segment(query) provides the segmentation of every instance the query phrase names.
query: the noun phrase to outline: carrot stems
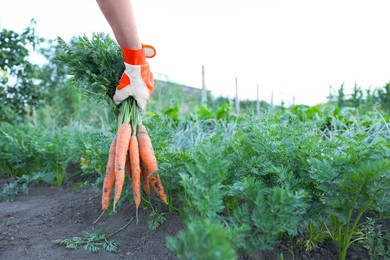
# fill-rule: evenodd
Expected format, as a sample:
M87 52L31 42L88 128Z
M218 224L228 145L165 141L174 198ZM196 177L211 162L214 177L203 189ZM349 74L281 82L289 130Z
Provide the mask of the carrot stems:
M119 124L126 123L131 123L131 117L130 112L131 114L131 108L132 104L130 102L132 101L128 99L127 98L124 102L123 100L120 111L121 116L120 119ZM132 98L131 98L131 99L135 100Z
M128 102L130 103L131 101L129 114L130 120L130 122L132 127L132 131L133 135L136 135L136 130L139 123L139 110L135 98Z

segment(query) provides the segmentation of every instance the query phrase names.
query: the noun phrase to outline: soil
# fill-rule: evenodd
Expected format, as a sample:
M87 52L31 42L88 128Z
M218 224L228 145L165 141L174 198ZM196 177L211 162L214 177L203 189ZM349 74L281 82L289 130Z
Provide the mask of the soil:
M135 220L123 230L110 238L119 244L119 250L115 253L111 253L103 249L96 253L87 252L82 246L75 250L69 249L62 245L53 244L52 240L76 237L82 237L83 231L93 232L100 226L104 226L107 234L116 231L125 225L131 217L135 217L135 205L122 204L114 215L105 214L99 220L97 224L93 224L100 214L100 191L95 188L87 187L76 190L70 185L63 187L38 186L30 187L28 195L19 194L14 202L0 202L0 259L39 259L149 259L178 259L166 246L166 237L176 235L184 226L177 212L168 212L164 205L156 205L159 211L167 212L167 221L155 230L149 229L147 221L150 210L146 211L140 208L138 225ZM285 240L280 243L273 252L259 252L254 255L254 259L313 259L317 260L337 259L337 248L331 243L326 243L315 250L308 252L301 247L292 244L291 241ZM352 247L348 259L369 259L367 252L361 248ZM240 257L240 259L247 259L247 257Z
M149 229L147 223L149 212L139 209L139 224L135 220L122 231L113 236L108 240L114 240L120 245L117 253L111 253L103 249L96 253L88 253L82 246L75 250L69 249L62 245L53 244L53 240L77 237L83 237L83 230L92 233L100 226L104 226L107 234L114 232L124 226L135 214L134 205L128 205L124 203L117 209L117 213L112 215L104 214L96 224L91 224L101 215L100 204L100 191L90 187L77 190L67 187L60 188L40 186L41 187L30 187L28 195L21 194L12 202L0 202L0 259L114 259L176 259L175 255L165 247L166 236L173 236L184 227L177 212L167 213L167 221L156 230Z

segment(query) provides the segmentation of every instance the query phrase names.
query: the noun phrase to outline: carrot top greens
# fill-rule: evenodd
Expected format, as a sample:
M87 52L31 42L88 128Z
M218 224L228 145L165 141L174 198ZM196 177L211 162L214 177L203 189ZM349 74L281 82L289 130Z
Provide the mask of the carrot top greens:
M93 33L91 40L87 36L83 36L72 39L71 43L66 43L62 38L58 37L57 40L63 51L58 55L57 60L66 65L75 87L81 92L99 101L104 101L108 103L112 109L116 110L116 107L112 100L117 84L124 70L123 58L118 44L107 35L103 33Z

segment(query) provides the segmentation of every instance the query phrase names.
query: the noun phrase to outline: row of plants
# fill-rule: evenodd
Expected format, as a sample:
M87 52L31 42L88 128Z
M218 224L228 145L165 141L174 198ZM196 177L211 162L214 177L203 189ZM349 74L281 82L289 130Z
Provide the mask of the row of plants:
M377 212L379 219L388 218L389 211L390 143L389 123L378 116L376 124L381 125L380 130L359 122L344 129L334 127L325 134L321 120L312 120L304 122L300 120L281 121L280 116L272 114L260 119L250 117L237 119L234 132L231 136L216 134L212 128L204 142L198 142L187 148L169 178L179 178L173 183L180 183L180 188L177 192L183 207L181 214L188 227L174 238L168 238L168 247L183 259L193 258L208 259L220 258L233 259L240 254L250 255L259 250L272 250L280 237L287 236L305 245L307 250L311 250L326 240L331 240L338 245L340 259L346 259L348 248L355 242L360 240L365 241L367 237L363 231L367 228L367 221L365 217L368 212ZM388 257L388 245L381 253L371 257Z
M187 117L173 118L168 114L155 115L147 118L146 123L151 131L161 174L171 201L179 201L182 206L179 210L188 227L176 237L168 238L167 246L179 256L186 258L191 256L210 257L220 252L224 257L234 258L239 254L252 254L259 250L272 250L280 238L287 235L305 246L309 251L328 239L332 239L339 247L341 259L345 259L351 240L365 240L370 233L365 232L373 222L365 219L366 212L376 212L379 219L388 218L389 208L390 134L388 119L378 112L372 112L370 117L357 117L351 113L338 114L334 112L325 116L319 111L315 117L307 117L316 109L299 106L280 113L271 113L259 119L255 116L239 117L232 115L218 118L216 111L210 111L212 115L205 116L203 108ZM66 169L71 164L78 164L81 170L75 174L103 176L109 144L113 134L109 129L100 130L83 125L45 128L2 123L0 131L2 137L0 147L5 160L1 162L0 171L17 177L23 191L27 182L45 181L55 185L63 185L66 180ZM384 255L388 247L382 250L370 248L379 256ZM11 186L3 194L10 194ZM200 243L206 239L211 243ZM384 232L378 233L382 237Z
M289 121L277 114L270 114L260 119L254 116L240 117L197 119L196 113L177 122L166 115L149 117L146 122L152 134L161 174L171 200L183 206L177 209L188 227L175 237L167 238L167 246L179 256L185 259L195 256L201 258L222 258L233 259L240 254L250 255L259 250L272 250L282 236L288 236L311 250L327 239L333 240L338 246L341 259L345 259L349 247L354 240L367 240L369 226L374 222L365 220L366 212L376 212L378 219L387 218L389 213L390 136L389 125L379 113L374 124L366 125L355 117L355 124L341 129L337 126L346 123L339 119L331 120L332 128L325 134L322 120L300 120L292 109ZM2 171L19 177L20 184L43 180L61 186L66 180L66 168L73 163L79 163L81 171L76 174L102 176L105 166L111 131L75 126L47 129L2 123L0 132L2 136L1 149L3 156L8 156L1 164ZM384 255L388 248L381 250L370 248L379 256ZM36 177L27 180L28 175Z
M64 127L59 127L53 126L52 128L40 127L33 127L30 125L12 125L4 122L0 124L0 149L2 156L0 163L0 176L7 176L16 179L15 183L12 182L2 189L9 190L1 194L0 199L9 200L13 200L17 194L19 189L26 193L29 182L36 182L42 180L51 185L60 186L66 184L68 180L73 178L77 180L88 179L92 176L93 181L100 178L105 170L105 161L108 154L107 148L110 144L105 140L113 135L109 131L90 128L84 125L72 125ZM21 188L24 184L25 188Z

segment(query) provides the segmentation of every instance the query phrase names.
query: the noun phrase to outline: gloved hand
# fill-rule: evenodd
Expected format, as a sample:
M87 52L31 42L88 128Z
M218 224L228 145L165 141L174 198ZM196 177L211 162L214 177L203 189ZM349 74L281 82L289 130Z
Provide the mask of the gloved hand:
M142 49L134 50L121 46L122 51L125 65L125 70L123 74L115 91L113 98L114 103L118 105L124 100L130 96L133 96L141 110L145 110L146 107L149 100L152 95L154 87L154 80L153 75L150 71L149 65L146 61L146 58L151 58L155 56L156 52L153 46L147 45L142 45Z

